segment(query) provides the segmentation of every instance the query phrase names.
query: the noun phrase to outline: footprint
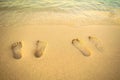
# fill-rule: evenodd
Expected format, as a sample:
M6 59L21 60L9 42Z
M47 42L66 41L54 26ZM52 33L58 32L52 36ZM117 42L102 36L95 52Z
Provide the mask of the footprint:
M101 52L103 52L103 50L104 50L101 42L98 38L91 36L88 37L89 40L97 49L98 50Z
M17 43L13 43L11 47L13 53L13 57L16 59L18 59L22 58L22 51L21 53L22 46L22 42L15 42Z
M90 56L91 54L91 53L86 47L86 45L85 47L79 39L74 39L73 38L72 43L84 56Z
M35 54L34 52L35 57L41 57L44 52L47 45L47 43L42 41L39 41L39 39L36 43L36 47Z

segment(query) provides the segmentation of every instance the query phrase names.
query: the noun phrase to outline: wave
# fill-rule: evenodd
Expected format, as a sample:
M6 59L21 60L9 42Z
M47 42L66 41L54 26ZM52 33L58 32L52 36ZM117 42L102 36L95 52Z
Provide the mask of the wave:
M41 23L39 22L43 22L44 24L68 24L73 25L90 24L120 24L120 0L61 0L63 1L57 0L0 0L0 25L16 24L20 23L22 21L23 24L26 21L30 22L31 19L31 23L34 22L35 22L39 24ZM39 11L46 12L48 13L39 13L39 16L38 14ZM51 21L47 23L46 21ZM31 18L30 17L32 16L35 16ZM52 13L49 12L50 10ZM37 15L38 15L37 18L36 15ZM53 13L54 12L56 13ZM64 12L66 13L63 13Z
M68 11L74 11L78 12L76 11L89 10L95 10L104 11L108 11L112 9L112 11L115 7L116 8L120 9L120 0L61 0L63 1L57 0L0 0L0 8L8 9L12 8L11 9L15 8L13 9L24 8L31 8L35 9L34 8L42 10L57 10L61 11L59 10Z

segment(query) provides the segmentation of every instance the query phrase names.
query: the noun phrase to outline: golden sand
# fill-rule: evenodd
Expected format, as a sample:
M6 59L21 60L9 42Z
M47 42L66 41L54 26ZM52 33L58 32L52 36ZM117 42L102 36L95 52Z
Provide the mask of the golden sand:
M120 40L119 42L120 34L120 29L119 25L114 25L116 24L110 25L106 23L108 22L103 22L106 24L99 25L101 24L97 24L91 25L94 23L89 22L88 21L89 25L79 25L84 23L80 23L78 18L78 24L74 25L77 20L73 21L66 18L54 17L50 21L49 14L46 18L46 23L43 19L43 23L38 20L36 15L36 19L34 20L35 14L34 17L29 18L24 24L20 24L16 26L2 27L0 27L0 76L0 80L116 80L120 79L120 53ZM72 45L72 40L77 38L80 39L84 42L84 45L91 51L91 55L87 57L85 56L78 50ZM23 54L21 59L17 59L13 58L13 54L11 48L12 43L17 42L19 41L24 41L24 46L22 47L23 51L22 52ZM34 55L34 51L36 47L35 43L36 43L37 40L44 41L48 43L46 50L40 58L36 58ZM90 42L88 38L90 36L94 36L100 40L103 45L104 51L102 52L96 49L96 47ZM98 23L100 23L99 20ZM38 21L35 20L37 19Z

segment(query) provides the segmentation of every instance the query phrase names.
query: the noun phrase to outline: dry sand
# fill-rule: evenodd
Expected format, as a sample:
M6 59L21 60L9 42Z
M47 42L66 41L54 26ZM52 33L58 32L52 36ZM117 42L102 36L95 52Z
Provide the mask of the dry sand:
M48 19L51 23L43 24L37 24L40 23L35 21L27 22L26 24L9 27L0 27L0 76L0 80L116 80L120 79L120 50L120 44L119 40L120 36L120 26L118 25L105 25L107 24L102 25L98 24L90 25L83 26L85 25L79 25L80 23L76 25L70 23L70 22L63 24L58 24L58 20L57 22L53 17L53 21ZM20 59L15 59L12 57L11 44L18 41L23 41L23 57ZM77 38L83 41L84 45L86 45L86 47L88 47L91 52L91 56L87 57L85 56L78 50L72 45L72 40ZM34 56L35 44L37 40L46 41L48 44L44 53L39 59ZM88 36L95 36L102 42L104 51L102 52L96 49L94 45L92 45L88 39ZM56 21L56 24L51 22L51 21L55 22Z

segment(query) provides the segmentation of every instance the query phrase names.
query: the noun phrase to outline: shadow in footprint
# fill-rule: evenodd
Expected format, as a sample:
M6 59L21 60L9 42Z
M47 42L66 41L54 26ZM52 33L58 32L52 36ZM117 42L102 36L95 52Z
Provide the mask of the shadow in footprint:
M84 56L90 56L91 54L91 52L85 47L87 46L84 46L82 42L78 39L74 39L73 38L72 43Z
M101 42L98 38L92 36L88 36L89 41L93 44L98 51L103 52L104 51L103 46Z
M36 58L37 57L38 58L42 56L46 48L47 44L47 43L43 41L39 41L39 39L36 43L36 49L34 54Z
M13 53L13 57L16 59L18 59L22 58L22 49L21 51L22 47L22 42L15 42L17 43L13 43L11 47Z

